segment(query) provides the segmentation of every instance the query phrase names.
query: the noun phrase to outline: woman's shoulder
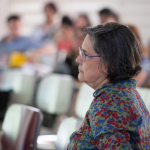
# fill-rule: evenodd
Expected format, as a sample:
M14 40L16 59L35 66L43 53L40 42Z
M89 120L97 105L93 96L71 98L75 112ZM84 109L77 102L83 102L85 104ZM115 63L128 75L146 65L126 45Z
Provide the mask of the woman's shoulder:
M139 111L138 109L140 108L140 104L138 99L139 95L136 89L130 89L126 88L118 90L112 88L112 89L108 91L104 91L99 95L95 97L90 106L89 110L91 114L91 116L96 117L103 115L101 114L105 112L108 113L113 113L113 112L117 114L128 115L129 113L129 115L133 112L137 115L139 115Z

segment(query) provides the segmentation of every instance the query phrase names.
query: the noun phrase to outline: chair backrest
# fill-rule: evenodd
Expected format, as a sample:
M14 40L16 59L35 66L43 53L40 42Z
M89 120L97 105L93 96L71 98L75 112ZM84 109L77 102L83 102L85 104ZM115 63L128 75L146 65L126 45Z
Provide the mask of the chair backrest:
M10 97L10 100L13 102L15 102L27 105L31 105L32 103L33 98L34 94L34 90L36 79L34 75L28 74L25 73L18 69L11 69L13 70L8 70L3 73L1 86L1 90L3 90L12 89L12 93Z
M137 87L137 90L141 96L146 106L150 113L150 89L146 88Z
M61 123L58 129L57 134L58 135L42 135L38 136L37 144L37 148L42 150L46 150L55 149L62 150L67 149L67 146L69 142L70 136L73 132L81 126L83 122L84 121L78 118L70 117L65 119L61 122Z
M14 104L10 106L7 111L2 125L2 131L1 144L4 149L9 150L36 150L36 145L37 137L39 133L39 131L43 118L43 116L39 109L32 107L24 105L16 104Z
M67 146L69 142L70 135L77 129L77 124L78 126L77 121L78 120L73 117L68 117L70 118L65 118L67 119L63 120L58 129L57 135L57 139L55 145L57 150L63 149L67 149Z
M41 80L41 81L39 84L36 97L36 103L37 107L46 112L52 114L59 114L68 112L71 100L73 89L73 78L69 75L56 74L52 74Z
M77 116L77 117L82 118L84 118L87 111L88 110L91 103L93 99L93 96L94 90L90 87L84 83L83 83L80 88L79 91L77 98L76 104L75 107L75 112Z

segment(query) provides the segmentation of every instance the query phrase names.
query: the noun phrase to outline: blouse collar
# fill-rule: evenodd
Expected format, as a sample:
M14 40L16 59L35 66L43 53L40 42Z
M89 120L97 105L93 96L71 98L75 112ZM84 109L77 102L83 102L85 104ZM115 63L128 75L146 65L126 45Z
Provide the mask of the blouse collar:
M93 94L94 98L95 97L99 95L105 90L108 88L116 88L117 86L118 90L120 88L121 90L122 87L127 88L136 88L137 80L135 79L131 79L127 80L124 80L114 83L109 82L105 84L96 90Z

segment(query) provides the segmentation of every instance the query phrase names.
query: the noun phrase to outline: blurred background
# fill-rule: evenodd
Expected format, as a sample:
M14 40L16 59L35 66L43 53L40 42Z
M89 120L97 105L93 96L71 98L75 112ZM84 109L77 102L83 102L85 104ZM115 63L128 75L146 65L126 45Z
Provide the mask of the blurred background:
M94 0L81 0L83 1L75 0L57 0L53 1L57 5L59 17L60 16L61 17L64 15L68 15L73 19L77 18L78 14L82 13L86 13L88 16L90 20L92 25L97 25L99 22L99 18L97 12L103 8L107 7L111 9L116 12L119 16L121 22L126 23L135 24L138 28L140 31L141 36L143 40L144 44L147 44L149 40L150 36L149 35L150 29L149 29L150 1L148 0ZM35 2L35 0L1 0L0 3L1 10L0 27L1 34L0 36L1 38L5 35L7 30L6 27L6 18L11 14L19 14L22 18L22 30L21 32L25 35L29 35L34 31L35 27L36 26L41 25L41 23L45 21L45 18L43 12L43 8L45 4L46 3L51 1L43 0L39 0Z
M18 112L12 116L11 113L6 117L6 112L13 104L21 104L37 108L43 115L43 123L41 120L41 126L39 135L48 135L57 134L57 141L55 136L51 139L55 144L51 143L50 137L44 138L47 142L43 143L43 138L38 138L38 149L46 149L46 143L49 150L49 142L52 147L65 149L68 141L68 137L83 118L93 98L92 95L94 91L78 80L78 65L75 60L79 53L79 46L81 48L85 35L83 28L109 22L119 22L128 26L138 39L142 46L143 52L141 63L142 69L141 73L135 78L138 79L137 86L149 90L150 86L150 18L150 0L52 0L0 0L0 75L0 111L1 129L3 132L10 131L10 127L13 123L4 118L8 118L15 117ZM66 128L70 129L65 134L67 138L62 145L60 144L62 132ZM18 118L17 133L21 132L19 125L24 121ZM72 116L78 119L69 121L68 120L61 125L64 120ZM12 110L13 112L19 106L15 106ZM73 125L75 120L76 122L76 126ZM23 111L22 105L19 105ZM22 110L20 113L22 119ZM37 133L34 139L34 141L37 137Z

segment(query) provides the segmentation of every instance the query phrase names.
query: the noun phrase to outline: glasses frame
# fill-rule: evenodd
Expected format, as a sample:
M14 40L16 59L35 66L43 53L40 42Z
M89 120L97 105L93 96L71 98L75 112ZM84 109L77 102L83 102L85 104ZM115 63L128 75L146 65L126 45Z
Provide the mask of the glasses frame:
M84 60L88 57L101 57L99 56L86 56L84 52L82 51L80 47L79 48L79 54L80 54L82 59Z

